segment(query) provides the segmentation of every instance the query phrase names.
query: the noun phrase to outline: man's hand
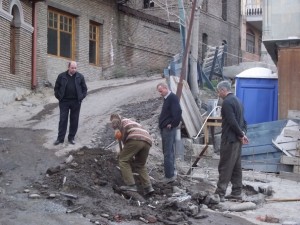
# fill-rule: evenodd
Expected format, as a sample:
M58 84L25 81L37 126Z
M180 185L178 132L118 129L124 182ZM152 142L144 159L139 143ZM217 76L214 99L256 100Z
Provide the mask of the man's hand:
M244 144L249 144L249 140L247 136L245 135L241 138L240 139L241 143Z
M115 129L115 135L114 135L117 140L122 140L122 135L121 131L117 129L116 131Z
M167 127L169 129L171 129L171 124L168 124Z

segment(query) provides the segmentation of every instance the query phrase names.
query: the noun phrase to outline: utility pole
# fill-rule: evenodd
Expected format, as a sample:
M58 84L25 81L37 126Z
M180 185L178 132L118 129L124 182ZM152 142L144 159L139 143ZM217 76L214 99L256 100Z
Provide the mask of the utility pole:
M198 78L197 64L198 58L198 54L199 34L199 30L200 10L200 4L201 6L203 0L194 0L196 1L196 5L194 21L194 25L192 31L191 53L190 58L190 66L189 83L191 90L193 96L195 100L198 99L199 95Z

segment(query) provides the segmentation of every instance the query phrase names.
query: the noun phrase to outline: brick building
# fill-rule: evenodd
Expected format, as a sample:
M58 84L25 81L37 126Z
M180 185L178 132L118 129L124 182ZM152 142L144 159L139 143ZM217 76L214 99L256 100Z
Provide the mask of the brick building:
M145 7L142 1L123 1L125 4L117 4L117 1L107 0L88 0L84 1L72 0L38 0L34 1L24 0L0 0L0 29L1 33L0 62L0 88L14 89L15 87L32 88L42 87L45 81L53 84L58 74L66 69L68 60L76 60L78 64L78 70L85 75L87 80L91 81L113 76L121 76L140 75L158 72L162 73L171 57L181 51L181 43L178 24L167 21L165 12L159 7ZM199 33L202 44L199 45L200 57L206 45L219 45L225 41L228 45L228 52L234 55L239 55L239 0L222 1L220 5L218 0L204 0ZM237 58L227 56L227 64L234 64L238 62ZM135 6L133 2L140 3Z

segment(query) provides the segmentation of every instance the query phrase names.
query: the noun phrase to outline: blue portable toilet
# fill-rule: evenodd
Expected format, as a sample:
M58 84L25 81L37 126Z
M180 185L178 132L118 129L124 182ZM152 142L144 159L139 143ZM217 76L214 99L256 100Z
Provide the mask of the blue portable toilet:
M236 76L236 96L240 99L244 106L245 111L244 112L245 118L248 124L253 124L265 122L274 121L278 119L278 75L267 68L256 67L256 68L247 69Z

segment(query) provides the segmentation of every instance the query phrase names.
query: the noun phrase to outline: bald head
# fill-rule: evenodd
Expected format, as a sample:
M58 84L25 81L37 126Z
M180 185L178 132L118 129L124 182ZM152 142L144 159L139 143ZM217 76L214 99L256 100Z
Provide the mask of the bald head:
M70 75L74 75L76 73L77 69L77 62L73 61L70 61L68 64L68 72Z

